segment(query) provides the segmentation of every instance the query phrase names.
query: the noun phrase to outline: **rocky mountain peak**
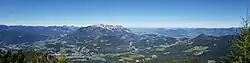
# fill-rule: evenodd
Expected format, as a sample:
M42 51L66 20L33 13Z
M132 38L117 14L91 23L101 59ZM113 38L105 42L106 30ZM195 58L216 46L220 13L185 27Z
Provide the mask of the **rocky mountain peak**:
M87 27L97 27L107 29L123 29L124 27L120 25L110 25L102 24L98 24L96 25L92 25Z

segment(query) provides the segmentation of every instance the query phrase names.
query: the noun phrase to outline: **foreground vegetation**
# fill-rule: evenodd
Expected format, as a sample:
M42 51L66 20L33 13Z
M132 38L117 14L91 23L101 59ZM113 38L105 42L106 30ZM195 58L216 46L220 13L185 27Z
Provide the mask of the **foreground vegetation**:
M4 51L0 50L0 63L69 63L69 62L66 58L65 54L62 52L62 53L59 58L58 60L55 56L50 55L35 51L27 51L25 52L21 50L17 51Z
M230 63L249 63L250 61L250 28L249 24L250 20L249 17L250 19L250 15L248 11L247 10L246 18L242 18L243 24L243 28L242 26L241 33L240 32L239 37L237 37L233 40L233 44L231 48L230 49L230 53L228 57Z

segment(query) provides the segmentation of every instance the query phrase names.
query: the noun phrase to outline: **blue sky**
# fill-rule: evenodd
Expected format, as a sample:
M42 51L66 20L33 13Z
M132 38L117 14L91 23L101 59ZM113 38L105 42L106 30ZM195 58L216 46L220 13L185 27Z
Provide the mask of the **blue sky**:
M244 16L246 9L250 4L250 0L0 0L0 24L15 25L37 25L41 26L42 25L46 26L53 25L65 25L84 26L96 24L105 24L122 25L125 27L143 27L150 28L154 27L173 28L179 27L198 28L205 28L236 27L240 26L241 21L240 16Z

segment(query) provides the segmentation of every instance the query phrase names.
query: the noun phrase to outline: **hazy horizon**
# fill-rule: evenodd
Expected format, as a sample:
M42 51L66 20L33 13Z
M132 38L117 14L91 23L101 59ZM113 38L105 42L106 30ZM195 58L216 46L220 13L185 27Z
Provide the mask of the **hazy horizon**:
M154 29L158 28L171 29L185 28L189 29L188 28L192 29L193 28L209 28L207 29L214 28L238 28L242 26L234 27L125 27L122 25L118 25L124 27L124 28L137 29ZM85 27L95 25L101 25L99 24L92 24L79 26L71 25L27 25L13 24L9 25L11 24L7 25L9 24L0 24L0 25L11 26L42 26L46 27L55 26L61 26L74 27ZM102 24L105 25L112 25L116 26L116 24Z

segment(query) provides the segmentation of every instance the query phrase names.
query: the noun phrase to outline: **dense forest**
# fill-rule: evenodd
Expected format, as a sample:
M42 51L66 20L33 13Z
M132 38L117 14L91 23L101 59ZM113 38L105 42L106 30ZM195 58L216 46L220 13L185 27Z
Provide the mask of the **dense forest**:
M20 50L16 51L4 51L0 50L0 63L69 63L68 59L66 57L65 53L63 51L61 52L62 54L57 58L54 56L48 54L35 51L24 51Z

